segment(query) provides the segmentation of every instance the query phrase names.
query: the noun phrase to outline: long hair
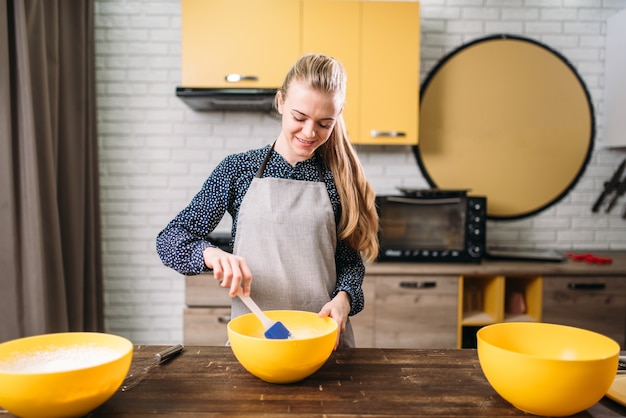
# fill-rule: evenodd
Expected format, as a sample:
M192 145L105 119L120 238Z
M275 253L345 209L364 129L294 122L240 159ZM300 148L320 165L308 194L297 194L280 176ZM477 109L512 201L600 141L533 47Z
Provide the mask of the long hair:
M341 203L341 215L338 227L338 237L346 242L349 246L362 253L367 260L372 261L378 256L378 216L375 203L375 192L365 175L363 168L353 147L348 138L342 113L340 113L329 138L317 151L333 174ZM322 54L308 54L299 58L288 73L280 90L282 97L285 97L290 84L294 79L312 89L332 94L343 109L345 98L347 76L342 64L337 60Z

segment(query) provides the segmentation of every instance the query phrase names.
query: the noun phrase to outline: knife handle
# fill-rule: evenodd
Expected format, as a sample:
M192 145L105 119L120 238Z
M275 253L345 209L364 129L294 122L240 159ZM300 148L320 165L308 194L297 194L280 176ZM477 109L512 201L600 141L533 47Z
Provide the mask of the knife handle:
M600 195L592 207L592 212L594 213L598 212L604 200L607 196L608 194L607 190L604 190Z
M613 208L617 201L620 196L617 192L615 192L608 204L608 205L605 210L605 213L609 213Z

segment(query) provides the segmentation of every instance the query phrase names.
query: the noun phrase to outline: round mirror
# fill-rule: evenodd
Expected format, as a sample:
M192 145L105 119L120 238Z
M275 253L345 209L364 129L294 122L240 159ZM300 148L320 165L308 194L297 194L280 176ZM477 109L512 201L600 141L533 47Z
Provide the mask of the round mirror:
M592 103L583 81L566 59L550 48L530 39L508 35L497 35L480 39L459 48L442 59L425 79L421 90L419 143L413 150L423 175L432 187L442 189L469 189L471 194L487 197L488 219L518 219L538 213L564 197L582 174L591 154L595 129Z

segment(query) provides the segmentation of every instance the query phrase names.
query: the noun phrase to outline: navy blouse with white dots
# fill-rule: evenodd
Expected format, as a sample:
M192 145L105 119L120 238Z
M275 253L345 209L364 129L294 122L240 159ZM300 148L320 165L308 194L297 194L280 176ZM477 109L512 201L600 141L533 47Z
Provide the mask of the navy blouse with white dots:
M237 231L237 217L241 204L250 184L272 145L268 145L262 148L228 156L219 163L187 207L180 212L157 236L156 248L163 264L185 275L199 274L210 270L204 264L202 253L206 247L216 246L209 241L209 235L217 226L227 211L233 219L232 230L233 241ZM341 291L346 291L351 299L351 316L363 310L364 300L362 286L365 269L359 253L338 239L335 257L337 274L337 283L331 298ZM273 151L262 176L307 181L319 181L319 159L317 155L292 167L279 153ZM331 171L324 167L324 180L335 215L337 225L341 214L340 201Z

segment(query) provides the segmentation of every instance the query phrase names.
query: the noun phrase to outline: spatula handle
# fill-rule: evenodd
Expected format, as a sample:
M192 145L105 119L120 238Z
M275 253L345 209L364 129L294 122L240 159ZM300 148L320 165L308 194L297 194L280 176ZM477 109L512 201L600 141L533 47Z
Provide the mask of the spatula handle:
M242 288L239 288L237 295L242 301L259 319L263 324L264 328L267 329L271 327L274 323L271 319L267 317L253 300L249 297L243 294Z

